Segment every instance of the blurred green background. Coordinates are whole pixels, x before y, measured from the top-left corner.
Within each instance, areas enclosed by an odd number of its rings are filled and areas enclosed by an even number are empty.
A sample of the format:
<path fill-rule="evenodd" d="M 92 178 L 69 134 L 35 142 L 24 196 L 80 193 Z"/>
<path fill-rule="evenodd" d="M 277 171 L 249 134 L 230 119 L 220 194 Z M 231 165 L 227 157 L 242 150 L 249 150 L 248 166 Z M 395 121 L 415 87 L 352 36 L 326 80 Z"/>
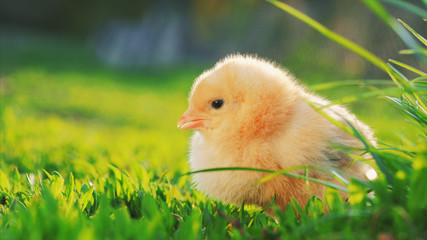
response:
<path fill-rule="evenodd" d="M 264 1 L 227 1 L 223 0 L 205 1 L 184 0 L 134 1 L 83 1 L 22 0 L 22 1 L 0 1 L 0 69 L 1 169 L 17 166 L 20 171 L 29 172 L 44 169 L 65 172 L 74 171 L 75 175 L 92 176 L 107 170 L 107 162 L 122 168 L 131 168 L 135 163 L 159 171 L 184 172 L 188 170 L 186 159 L 190 132 L 177 130 L 176 123 L 186 108 L 188 92 L 194 79 L 203 71 L 228 54 L 240 52 L 253 54 L 276 61 L 288 69 L 305 84 L 311 86 L 327 82 L 357 79 L 388 79 L 385 73 L 381 72 L 358 56 L 330 41 L 309 27 Z M 287 2 L 316 19 L 333 30 L 351 39 L 385 60 L 391 58 L 419 67 L 411 57 L 399 55 L 398 50 L 405 48 L 404 44 L 359 1 L 338 1 L 292 0 Z M 371 98 L 346 105 L 374 129 L 379 140 L 401 144 L 409 144 L 412 137 L 411 125 L 404 122 L 402 115 L 382 98 Z M 373 86 L 361 85 L 323 90 L 318 93 L 332 100 L 369 91 Z M 427 29 L 421 19 L 391 5 L 385 5 L 394 16 L 401 18 L 418 32 L 425 35 Z"/>

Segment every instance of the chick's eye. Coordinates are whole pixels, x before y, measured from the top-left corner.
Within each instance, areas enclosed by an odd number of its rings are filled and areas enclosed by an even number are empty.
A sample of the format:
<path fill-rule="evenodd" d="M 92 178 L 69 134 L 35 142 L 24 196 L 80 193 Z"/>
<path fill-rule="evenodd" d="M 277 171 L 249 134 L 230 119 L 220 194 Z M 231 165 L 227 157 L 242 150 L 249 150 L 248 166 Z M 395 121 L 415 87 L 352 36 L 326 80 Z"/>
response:
<path fill-rule="evenodd" d="M 218 109 L 222 107 L 224 102 L 222 99 L 216 99 L 218 100 L 214 100 L 211 105 L 212 105 L 213 108 Z"/>

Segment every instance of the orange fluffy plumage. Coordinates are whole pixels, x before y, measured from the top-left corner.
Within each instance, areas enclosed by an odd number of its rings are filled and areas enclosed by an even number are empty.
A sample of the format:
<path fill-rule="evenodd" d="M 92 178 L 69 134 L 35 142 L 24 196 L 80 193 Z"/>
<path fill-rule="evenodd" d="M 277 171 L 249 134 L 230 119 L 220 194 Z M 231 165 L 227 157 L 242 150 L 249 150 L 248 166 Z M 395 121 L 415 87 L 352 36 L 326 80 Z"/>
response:
<path fill-rule="evenodd" d="M 295 166 L 308 165 L 337 168 L 355 177 L 364 178 L 369 166 L 358 161 L 350 166 L 352 160 L 344 152 L 335 150 L 330 146 L 337 145 L 352 147 L 363 147 L 362 143 L 354 137 L 338 128 L 308 105 L 307 100 L 319 106 L 330 104 L 327 100 L 309 92 L 294 79 L 289 73 L 269 62 L 250 56 L 232 55 L 219 62 L 211 69 L 200 75 L 196 80 L 192 88 L 189 99 L 189 107 L 179 120 L 178 125 L 181 129 L 195 129 L 191 140 L 190 163 L 192 171 L 210 168 L 233 167 L 245 167 L 278 170 Z M 276 177 L 262 184 L 254 184 L 267 174 L 253 171 L 219 171 L 195 174 L 194 178 L 197 188 L 205 192 L 210 196 L 224 201 L 239 204 L 243 202 L 266 206 L 276 194 L 276 203 L 284 210 L 292 197 L 303 207 L 311 194 L 323 197 L 325 186 L 314 183 L 307 184 L 304 180 L 283 176 Z M 334 105 L 323 109 L 328 115 L 342 123 L 345 119 L 361 132 L 372 144 L 376 145 L 371 129 L 342 106 Z M 332 182 L 338 183 L 325 172 L 311 170 L 308 176 Z"/>

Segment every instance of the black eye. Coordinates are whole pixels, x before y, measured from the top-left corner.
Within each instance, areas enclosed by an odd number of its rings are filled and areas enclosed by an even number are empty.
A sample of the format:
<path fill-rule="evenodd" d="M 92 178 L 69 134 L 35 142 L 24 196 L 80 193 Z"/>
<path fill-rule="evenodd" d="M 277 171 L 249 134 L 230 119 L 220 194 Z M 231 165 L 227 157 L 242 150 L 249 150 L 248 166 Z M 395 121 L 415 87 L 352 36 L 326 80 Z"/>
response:
<path fill-rule="evenodd" d="M 222 107 L 224 102 L 222 99 L 216 99 L 218 100 L 214 100 L 211 105 L 212 105 L 213 108 L 218 109 Z"/>

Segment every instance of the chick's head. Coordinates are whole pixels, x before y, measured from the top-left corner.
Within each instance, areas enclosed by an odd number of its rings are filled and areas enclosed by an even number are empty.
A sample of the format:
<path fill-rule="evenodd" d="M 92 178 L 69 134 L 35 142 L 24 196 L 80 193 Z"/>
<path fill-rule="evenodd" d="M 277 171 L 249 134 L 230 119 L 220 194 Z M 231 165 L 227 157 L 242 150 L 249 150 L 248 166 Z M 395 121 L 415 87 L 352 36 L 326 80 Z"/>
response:
<path fill-rule="evenodd" d="M 248 56 L 235 55 L 226 58 L 218 63 L 211 69 L 205 72 L 198 77 L 193 85 L 189 99 L 189 107 L 179 120 L 177 125 L 182 129 L 194 129 L 206 136 L 232 136 L 241 138 L 243 137 L 264 136 L 276 131 L 285 123 L 290 114 L 292 104 L 298 96 L 299 88 L 290 75 L 286 72 L 263 60 Z"/>

